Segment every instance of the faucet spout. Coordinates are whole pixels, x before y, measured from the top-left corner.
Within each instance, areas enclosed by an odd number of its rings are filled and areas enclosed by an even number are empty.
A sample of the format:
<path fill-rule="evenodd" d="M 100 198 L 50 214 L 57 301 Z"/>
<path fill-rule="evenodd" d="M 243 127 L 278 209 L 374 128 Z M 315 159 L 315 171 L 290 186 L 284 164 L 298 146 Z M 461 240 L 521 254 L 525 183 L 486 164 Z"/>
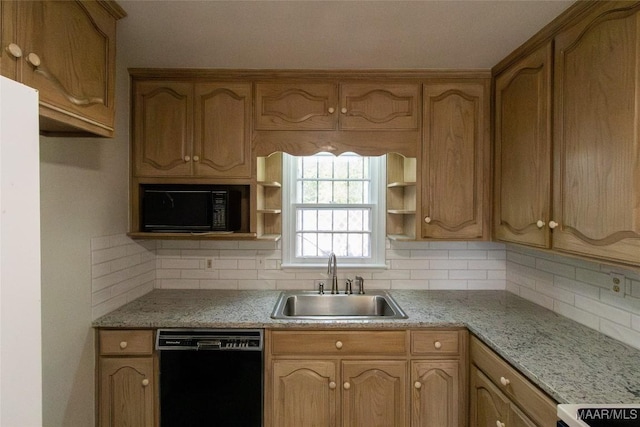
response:
<path fill-rule="evenodd" d="M 335 253 L 331 252 L 329 256 L 327 272 L 327 275 L 330 275 L 332 280 L 331 294 L 339 294 L 338 288 L 337 271 L 337 259 Z"/>

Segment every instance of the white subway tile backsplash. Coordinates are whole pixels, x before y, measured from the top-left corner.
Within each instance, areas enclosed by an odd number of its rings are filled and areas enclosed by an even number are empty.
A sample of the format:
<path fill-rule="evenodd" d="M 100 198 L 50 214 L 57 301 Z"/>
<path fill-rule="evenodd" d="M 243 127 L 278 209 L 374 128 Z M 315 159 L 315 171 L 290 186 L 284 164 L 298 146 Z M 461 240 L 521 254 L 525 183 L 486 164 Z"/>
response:
<path fill-rule="evenodd" d="M 436 270 L 459 270 L 468 269 L 468 261 L 464 260 L 432 260 L 429 264 L 429 268 Z"/>
<path fill-rule="evenodd" d="M 599 317 L 595 314 L 579 309 L 572 305 L 567 304 L 560 301 L 554 301 L 553 310 L 562 315 L 578 322 L 593 329 L 599 330 Z"/>
<path fill-rule="evenodd" d="M 450 250 L 449 253 L 449 259 L 483 260 L 487 259 L 488 255 L 487 251 L 483 250 Z"/>
<path fill-rule="evenodd" d="M 429 280 L 428 289 L 437 290 L 457 290 L 468 289 L 468 285 L 467 281 L 463 280 Z"/>

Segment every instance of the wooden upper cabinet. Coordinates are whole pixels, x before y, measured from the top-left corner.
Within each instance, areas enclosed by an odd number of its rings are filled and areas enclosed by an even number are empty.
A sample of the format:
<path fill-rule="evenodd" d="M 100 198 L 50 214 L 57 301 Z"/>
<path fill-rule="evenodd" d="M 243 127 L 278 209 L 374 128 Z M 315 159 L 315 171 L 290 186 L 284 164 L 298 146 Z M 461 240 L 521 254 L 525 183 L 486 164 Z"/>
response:
<path fill-rule="evenodd" d="M 494 231 L 496 239 L 546 248 L 550 248 L 550 230 L 547 225 L 551 214 L 551 91 L 552 49 L 549 43 L 528 56 L 518 61 L 496 78 L 495 89 L 495 147 L 494 170 L 495 174 L 494 197 Z"/>
<path fill-rule="evenodd" d="M 126 15 L 115 2 L 81 1 L 44 1 L 2 2 L 3 38 L 2 74 L 39 90 L 40 112 L 40 128 L 42 132 L 91 133 L 109 137 L 113 136 L 115 105 L 115 52 L 116 20 Z"/>
<path fill-rule="evenodd" d="M 360 83 L 343 83 L 340 88 L 340 129 L 345 130 L 418 130 L 420 122 L 420 84 Z"/>
<path fill-rule="evenodd" d="M 488 216 L 486 212 L 488 203 L 489 173 L 489 113 L 488 82 L 462 82 L 424 85 L 424 131 L 422 171 L 423 191 L 422 203 L 423 207 L 422 238 L 457 239 L 486 239 L 488 235 Z"/>
<path fill-rule="evenodd" d="M 256 130 L 335 130 L 337 118 L 338 90 L 337 83 L 256 83 L 256 100 L 255 104 L 256 112 Z"/>
<path fill-rule="evenodd" d="M 188 176 L 192 174 L 193 164 L 190 157 L 193 137 L 193 84 L 185 82 L 135 81 L 133 85 L 133 102 L 132 111 L 133 119 L 132 140 L 134 176 Z"/>
<path fill-rule="evenodd" d="M 200 83 L 195 85 L 195 138 L 192 158 L 195 176 L 218 177 L 251 177 L 250 133 L 251 101 L 251 83 L 245 83 L 232 84 L 226 83 Z"/>
<path fill-rule="evenodd" d="M 133 154 L 134 176 L 145 177 L 172 177 L 247 178 L 251 177 L 250 126 L 251 102 L 251 83 L 206 83 L 183 81 L 133 81 Z"/>
<path fill-rule="evenodd" d="M 626 2 L 603 2 L 577 24 L 558 35 L 555 40 L 555 65 L 554 80 L 555 104 L 553 221 L 559 225 L 553 230 L 553 249 L 640 265 L 640 138 L 638 131 L 640 124 L 640 5 Z"/>

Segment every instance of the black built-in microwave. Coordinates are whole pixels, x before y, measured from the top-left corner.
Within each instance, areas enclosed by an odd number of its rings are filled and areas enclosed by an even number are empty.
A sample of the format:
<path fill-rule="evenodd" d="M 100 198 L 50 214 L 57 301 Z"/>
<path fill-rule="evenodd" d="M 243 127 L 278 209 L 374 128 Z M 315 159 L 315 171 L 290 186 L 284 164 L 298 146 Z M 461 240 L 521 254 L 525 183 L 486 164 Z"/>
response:
<path fill-rule="evenodd" d="M 223 231 L 228 232 L 240 230 L 241 225 L 241 191 L 222 187 L 203 185 L 171 185 L 149 184 L 141 186 L 141 230 L 147 232 L 192 232 L 197 233 Z"/>

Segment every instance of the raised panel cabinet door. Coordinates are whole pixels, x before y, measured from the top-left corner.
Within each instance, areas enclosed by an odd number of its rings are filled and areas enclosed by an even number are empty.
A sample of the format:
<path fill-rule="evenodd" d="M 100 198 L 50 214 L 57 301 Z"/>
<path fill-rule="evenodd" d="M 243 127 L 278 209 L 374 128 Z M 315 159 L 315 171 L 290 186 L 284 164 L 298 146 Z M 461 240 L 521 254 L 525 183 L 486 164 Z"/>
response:
<path fill-rule="evenodd" d="M 535 423 L 521 411 L 513 404 L 511 404 L 509 412 L 509 416 L 507 425 L 510 427 L 537 427 L 536 423 Z"/>
<path fill-rule="evenodd" d="M 337 85 L 332 83 L 256 83 L 256 100 L 255 104 L 256 112 L 256 130 L 335 130 L 338 113 Z"/>
<path fill-rule="evenodd" d="M 150 177 L 177 176 L 191 176 L 193 172 L 192 150 L 193 136 L 193 84 L 184 82 L 169 82 L 135 81 L 133 85 L 133 104 L 132 108 L 133 120 L 133 139 L 134 175 Z"/>
<path fill-rule="evenodd" d="M 495 174 L 494 197 L 494 231 L 496 239 L 544 248 L 550 248 L 550 230 L 547 225 L 551 214 L 551 92 L 552 50 L 550 43 L 516 63 L 496 78 L 495 89 L 495 154 L 494 167 Z"/>
<path fill-rule="evenodd" d="M 114 126 L 115 96 L 115 49 L 116 21 L 111 13 L 96 1 L 29 1 L 19 2 L 19 37 L 25 61 L 19 67 L 19 78 L 25 84 L 39 90 L 41 115 L 54 117 L 61 112 L 112 132 Z"/>
<path fill-rule="evenodd" d="M 21 60 L 22 50 L 17 32 L 18 28 L 17 23 L 18 16 L 17 11 L 18 2 L 14 1 L 0 1 L 0 39 L 3 43 L 0 47 L 0 69 L 1 75 L 13 80 L 18 80 L 17 73 L 18 62 Z"/>
<path fill-rule="evenodd" d="M 640 4 L 624 2 L 604 2 L 579 23 L 557 36 L 555 40 L 555 61 L 554 84 L 555 99 L 554 142 L 554 188 L 553 219 L 558 225 L 553 231 L 553 248 L 573 253 L 640 265 L 640 134 L 640 61 Z"/>
<path fill-rule="evenodd" d="M 460 403 L 465 401 L 461 394 L 459 364 L 458 360 L 448 361 L 413 361 L 411 367 L 411 427 L 462 427 L 463 419 L 460 415 Z"/>
<path fill-rule="evenodd" d="M 487 216 L 489 171 L 488 122 L 488 85 L 481 83 L 450 83 L 448 84 L 427 84 L 424 88 L 423 195 L 422 237 L 427 238 L 460 239 L 478 239 L 487 238 L 488 230 Z"/>
<path fill-rule="evenodd" d="M 151 427 L 155 426 L 154 417 L 154 408 L 155 396 L 153 358 L 100 358 L 100 406 L 99 421 L 101 427 L 126 427 L 130 426 L 143 427 Z"/>
<path fill-rule="evenodd" d="M 198 83 L 195 87 L 195 123 L 193 161 L 195 176 L 218 177 L 236 177 L 249 178 L 251 174 L 251 155 L 250 148 L 251 138 L 250 121 L 252 104 L 251 99 L 251 83 Z"/>
<path fill-rule="evenodd" d="M 510 402 L 491 382 L 482 372 L 472 365 L 470 373 L 470 427 L 494 427 L 501 423 L 507 424 L 510 406 Z"/>
<path fill-rule="evenodd" d="M 340 129 L 345 130 L 418 130 L 420 121 L 420 84 L 409 84 L 345 83 L 340 86 Z"/>
<path fill-rule="evenodd" d="M 370 361 L 342 361 L 342 425 L 352 427 L 401 427 L 406 426 L 406 415 L 408 411 L 406 395 L 406 361 L 386 361 L 372 360 Z"/>
<path fill-rule="evenodd" d="M 272 401 L 268 404 L 272 405 L 272 427 L 337 427 L 337 414 L 336 405 L 340 391 L 336 382 L 337 362 L 329 361 L 294 360 L 274 360 L 273 365 L 273 380 Z"/>

